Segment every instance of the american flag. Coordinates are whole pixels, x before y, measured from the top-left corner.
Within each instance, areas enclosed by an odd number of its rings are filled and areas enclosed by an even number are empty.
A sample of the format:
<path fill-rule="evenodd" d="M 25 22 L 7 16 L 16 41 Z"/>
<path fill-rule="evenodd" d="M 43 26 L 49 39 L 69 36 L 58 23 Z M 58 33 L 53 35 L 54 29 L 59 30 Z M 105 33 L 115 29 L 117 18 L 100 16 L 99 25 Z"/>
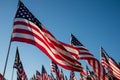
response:
<path fill-rule="evenodd" d="M 50 73 L 51 75 L 50 76 L 50 80 L 56 80 L 53 75 L 54 74 Z"/>
<path fill-rule="evenodd" d="M 116 63 L 112 57 L 109 58 L 109 63 L 113 71 L 112 72 L 114 76 L 118 79 L 120 79 L 120 69 L 118 65 L 117 63 L 116 65 Z"/>
<path fill-rule="evenodd" d="M 114 59 L 107 54 L 103 48 L 101 48 L 101 55 L 105 55 L 101 57 L 107 58 L 106 59 L 106 62 L 103 63 L 108 63 L 107 66 L 103 66 L 107 69 L 109 69 L 107 70 L 111 72 L 110 73 L 116 77 L 118 79 L 120 79 L 120 67 L 119 66 Z M 106 64 L 101 63 L 104 65 Z M 108 66 L 109 66 L 109 67 L 108 68 Z"/>
<path fill-rule="evenodd" d="M 57 64 L 66 69 L 71 70 L 77 71 L 79 72 L 83 70 L 83 68 L 81 64 L 81 63 L 76 60 L 75 59 L 70 53 L 70 52 L 66 50 L 61 42 L 57 40 L 56 39 L 49 31 L 45 29 L 43 25 L 39 22 L 35 16 L 33 16 L 33 14 L 26 8 L 24 4 L 20 1 L 19 4 L 18 9 L 16 13 L 15 19 L 14 20 L 14 24 L 12 37 L 11 41 L 25 42 L 26 43 L 31 44 L 37 47 L 41 50 L 53 61 Z M 72 51 L 76 50 L 77 52 L 77 49 L 72 47 L 73 46 L 69 46 L 69 48 L 73 49 Z"/>
<path fill-rule="evenodd" d="M 61 69 L 60 78 L 60 80 L 65 80 L 65 75 L 64 77 L 63 69 Z"/>
<path fill-rule="evenodd" d="M 28 79 L 25 73 L 22 63 L 20 59 L 18 48 L 17 47 L 15 59 L 13 67 L 17 69 L 17 80 L 28 80 Z"/>
<path fill-rule="evenodd" d="M 87 65 L 86 66 L 86 73 L 88 77 L 89 75 L 90 77 L 91 73 Z"/>
<path fill-rule="evenodd" d="M 34 74 L 30 79 L 31 80 L 36 80 L 36 78 Z"/>
<path fill-rule="evenodd" d="M 48 76 L 49 77 L 47 72 L 46 71 L 45 67 L 42 65 L 41 76 L 42 74 L 42 80 L 48 80 Z"/>
<path fill-rule="evenodd" d="M 54 77 L 53 77 L 50 75 L 48 75 L 48 80 L 55 80 Z"/>
<path fill-rule="evenodd" d="M 77 56 L 78 59 L 82 59 L 87 61 L 88 62 L 90 66 L 92 66 L 93 69 L 97 76 L 97 79 L 100 80 L 104 80 L 105 78 L 105 74 L 104 76 L 105 72 L 105 71 L 101 64 L 93 55 L 94 54 L 92 54 L 88 51 L 89 50 L 85 48 L 82 43 L 80 43 L 76 37 L 72 34 L 71 35 L 71 44 L 74 46 L 78 47 L 80 51 L 78 55 L 77 53 L 75 57 Z"/>
<path fill-rule="evenodd" d="M 75 76 L 75 75 L 74 71 L 71 71 L 70 74 L 70 80 L 77 80 Z"/>
<path fill-rule="evenodd" d="M 56 73 L 57 72 L 59 71 L 57 64 L 52 61 L 51 64 L 51 71 Z"/>
<path fill-rule="evenodd" d="M 57 80 L 61 80 L 60 73 L 61 75 L 61 73 L 57 65 L 57 64 L 52 61 L 51 64 L 51 71 L 54 72 L 55 72 Z"/>
<path fill-rule="evenodd" d="M 36 75 L 35 80 L 43 80 L 40 78 L 42 78 L 40 73 L 37 69 L 36 71 Z"/>
<path fill-rule="evenodd" d="M 109 70 L 110 73 L 112 73 L 112 67 L 111 69 L 108 59 L 109 61 L 109 57 L 103 48 L 101 46 L 101 62 L 102 66 L 106 68 L 108 70 Z"/>
<path fill-rule="evenodd" d="M 96 74 L 92 71 L 91 72 L 86 64 L 86 72 L 87 76 L 86 74 L 87 80 L 89 78 L 91 80 L 97 80 L 97 78 Z"/>
<path fill-rule="evenodd" d="M 65 74 L 65 80 L 68 80 L 67 76 Z"/>
<path fill-rule="evenodd" d="M 36 71 L 36 75 L 40 75 L 40 73 L 37 69 Z"/>
<path fill-rule="evenodd" d="M 3 78 L 3 76 L 0 72 L 0 80 L 5 80 L 7 79 Z"/>
<path fill-rule="evenodd" d="M 87 80 L 87 79 L 84 75 L 80 73 L 80 80 Z"/>

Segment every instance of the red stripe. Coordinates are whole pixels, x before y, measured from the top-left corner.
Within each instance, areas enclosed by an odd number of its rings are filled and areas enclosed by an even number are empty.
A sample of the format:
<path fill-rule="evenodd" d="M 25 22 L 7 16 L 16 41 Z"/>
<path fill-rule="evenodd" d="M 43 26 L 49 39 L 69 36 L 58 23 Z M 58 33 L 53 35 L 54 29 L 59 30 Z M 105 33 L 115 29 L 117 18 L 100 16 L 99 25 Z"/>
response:
<path fill-rule="evenodd" d="M 34 26 L 32 24 L 20 21 L 15 21 L 14 24 L 14 26 L 19 25 L 23 25 L 27 27 L 31 28 L 38 32 L 41 32 L 39 31 L 40 29 L 38 26 L 37 28 Z"/>

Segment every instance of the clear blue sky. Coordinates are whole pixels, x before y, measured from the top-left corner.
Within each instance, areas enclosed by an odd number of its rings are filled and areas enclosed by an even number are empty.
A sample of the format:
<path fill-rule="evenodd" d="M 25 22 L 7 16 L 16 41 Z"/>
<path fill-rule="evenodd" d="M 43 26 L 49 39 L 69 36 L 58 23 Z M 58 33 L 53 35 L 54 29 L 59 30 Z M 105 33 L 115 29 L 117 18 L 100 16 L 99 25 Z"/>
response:
<path fill-rule="evenodd" d="M 91 51 L 97 59 L 100 59 L 100 47 L 102 46 L 110 56 L 111 56 L 118 62 L 120 62 L 120 11 L 120 0 L 21 0 L 28 8 L 43 24 L 57 39 L 66 43 L 70 44 L 70 34 L 72 33 L 85 45 L 87 49 Z M 26 73 L 29 79 L 35 73 L 36 70 L 41 71 L 41 67 L 43 63 L 48 73 L 50 73 L 50 59 L 36 47 L 32 45 L 18 42 L 12 42 L 10 50 L 10 53 L 7 67 L 5 77 L 9 80 L 11 80 L 11 78 L 13 66 L 15 55 L 17 45 L 18 46 L 20 54 L 21 59 Z M 0 3 L 0 47 L 0 73 L 3 73 L 6 55 L 7 55 L 8 47 L 11 34 L 13 25 L 13 20 L 16 12 L 18 1 L 19 0 L 1 0 Z M 69 76 L 69 71 L 63 69 L 63 72 Z M 16 71 L 15 69 L 14 76 L 14 80 L 16 80 Z M 86 64 L 82 63 L 84 67 L 84 65 Z M 78 73 L 75 74 L 78 75 Z"/>

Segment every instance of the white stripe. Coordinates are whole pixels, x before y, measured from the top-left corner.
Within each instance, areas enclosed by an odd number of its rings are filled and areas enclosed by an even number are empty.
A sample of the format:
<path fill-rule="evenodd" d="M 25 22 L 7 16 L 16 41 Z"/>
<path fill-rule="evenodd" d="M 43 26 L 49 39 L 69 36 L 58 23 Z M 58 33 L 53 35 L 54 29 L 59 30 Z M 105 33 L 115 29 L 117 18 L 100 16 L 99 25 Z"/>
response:
<path fill-rule="evenodd" d="M 79 53 L 79 51 L 70 47 L 63 45 L 66 50 L 70 52 L 75 53 L 77 56 Z"/>
<path fill-rule="evenodd" d="M 78 55 L 79 60 L 81 58 L 86 58 L 84 59 L 89 58 L 95 58 L 93 56 L 89 55 L 79 54 L 81 55 Z"/>
<path fill-rule="evenodd" d="M 84 50 L 80 50 L 81 53 L 91 53 L 88 51 Z"/>
<path fill-rule="evenodd" d="M 28 19 L 19 18 L 15 18 L 14 22 L 18 21 L 28 23 L 26 24 L 30 24 L 37 28 L 39 31 L 39 27 L 32 22 L 27 20 Z"/>

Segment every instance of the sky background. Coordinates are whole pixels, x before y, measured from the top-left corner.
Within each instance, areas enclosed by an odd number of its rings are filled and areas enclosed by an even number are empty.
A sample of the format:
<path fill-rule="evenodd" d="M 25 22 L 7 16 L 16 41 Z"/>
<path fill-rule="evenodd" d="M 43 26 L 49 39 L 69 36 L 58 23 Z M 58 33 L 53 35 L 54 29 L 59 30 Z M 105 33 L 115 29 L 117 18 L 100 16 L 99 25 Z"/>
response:
<path fill-rule="evenodd" d="M 21 0 L 30 11 L 36 16 L 39 21 L 41 21 L 44 26 L 59 40 L 66 43 L 70 44 L 70 35 L 71 33 L 77 37 L 79 41 L 84 44 L 87 49 L 99 60 L 100 60 L 100 47 L 102 46 L 109 55 L 117 61 L 115 62 L 120 62 L 120 0 Z M 29 79 L 32 75 L 36 73 L 36 69 L 37 70 L 41 72 L 41 68 L 43 64 L 47 71 L 50 75 L 50 59 L 42 52 L 36 47 L 32 45 L 24 43 L 16 42 L 12 42 L 10 49 L 10 53 L 6 70 L 6 74 L 5 75 L 6 79 L 11 80 L 11 78 L 16 51 L 16 47 L 18 46 L 21 60 L 23 64 L 26 73 Z M 10 38 L 12 31 L 14 17 L 17 9 L 18 1 L 19 0 L 1 0 L 0 3 L 0 47 L 0 73 L 3 73 L 5 62 L 6 57 L 8 49 Z M 65 75 L 66 74 L 69 78 L 69 71 L 62 68 Z M 14 72 L 14 80 L 16 80 L 16 69 Z M 85 69 L 85 67 L 86 63 L 81 62 Z M 79 73 L 76 73 L 77 78 L 79 77 Z"/>

